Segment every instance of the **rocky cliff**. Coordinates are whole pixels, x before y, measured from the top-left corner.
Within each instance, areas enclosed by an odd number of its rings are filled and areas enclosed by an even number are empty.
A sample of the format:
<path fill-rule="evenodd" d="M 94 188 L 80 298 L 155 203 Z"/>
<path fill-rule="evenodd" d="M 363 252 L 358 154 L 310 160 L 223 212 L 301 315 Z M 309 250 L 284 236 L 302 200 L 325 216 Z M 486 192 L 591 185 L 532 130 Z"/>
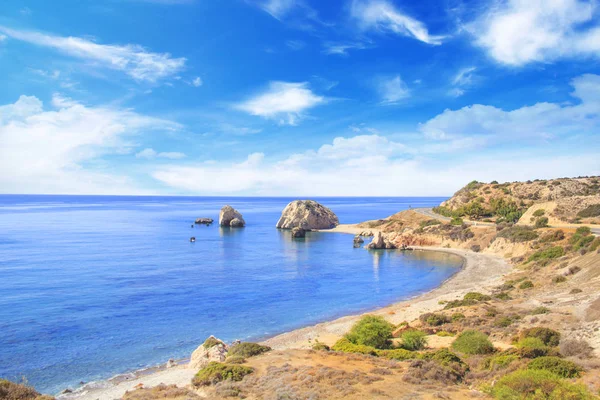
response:
<path fill-rule="evenodd" d="M 339 223 L 338 217 L 328 208 L 312 200 L 297 200 L 288 204 L 283 211 L 281 216 L 276 225 L 277 228 L 286 229 L 290 229 L 298 227 L 306 230 L 315 229 L 330 229 L 336 227 Z"/>

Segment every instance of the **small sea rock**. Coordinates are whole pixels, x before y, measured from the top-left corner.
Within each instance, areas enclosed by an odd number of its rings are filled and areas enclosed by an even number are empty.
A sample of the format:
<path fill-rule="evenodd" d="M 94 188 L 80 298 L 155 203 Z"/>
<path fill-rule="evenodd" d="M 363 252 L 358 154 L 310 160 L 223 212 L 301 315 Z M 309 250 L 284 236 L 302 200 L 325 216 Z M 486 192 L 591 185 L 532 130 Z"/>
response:
<path fill-rule="evenodd" d="M 291 230 L 291 234 L 292 238 L 305 238 L 306 230 L 302 228 L 298 227 L 296 227 Z"/>
<path fill-rule="evenodd" d="M 230 227 L 244 227 L 244 221 L 239 219 L 240 218 L 234 218 L 230 223 Z"/>
<path fill-rule="evenodd" d="M 353 247 L 355 248 L 359 248 L 364 241 L 359 235 L 356 235 L 353 240 Z"/>
<path fill-rule="evenodd" d="M 209 225 L 213 223 L 215 221 L 211 218 L 198 218 L 195 220 L 195 224 L 200 224 Z"/>

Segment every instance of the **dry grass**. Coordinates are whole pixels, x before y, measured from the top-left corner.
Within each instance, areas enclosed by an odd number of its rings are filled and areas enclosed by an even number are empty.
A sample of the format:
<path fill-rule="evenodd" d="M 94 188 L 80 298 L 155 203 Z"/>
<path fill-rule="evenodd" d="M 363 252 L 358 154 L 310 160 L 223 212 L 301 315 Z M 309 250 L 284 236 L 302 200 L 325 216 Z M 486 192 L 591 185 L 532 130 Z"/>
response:
<path fill-rule="evenodd" d="M 180 388 L 174 385 L 166 385 L 162 384 L 151 388 L 141 388 L 130 392 L 126 392 L 122 399 L 125 400 L 149 400 L 160 399 L 185 400 L 202 399 L 196 393 L 186 388 Z"/>

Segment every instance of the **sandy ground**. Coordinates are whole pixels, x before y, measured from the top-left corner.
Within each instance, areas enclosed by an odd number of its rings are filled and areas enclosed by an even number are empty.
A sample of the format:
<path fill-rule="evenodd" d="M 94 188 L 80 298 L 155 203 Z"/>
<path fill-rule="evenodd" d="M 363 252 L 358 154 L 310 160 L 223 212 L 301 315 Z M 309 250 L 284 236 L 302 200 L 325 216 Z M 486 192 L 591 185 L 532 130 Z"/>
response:
<path fill-rule="evenodd" d="M 502 277 L 511 271 L 511 266 L 506 263 L 503 258 L 487 254 L 475 253 L 463 250 L 431 247 L 417 248 L 413 251 L 440 251 L 460 255 L 464 260 L 463 268 L 439 287 L 429 292 L 412 299 L 400 302 L 372 312 L 370 314 L 383 315 L 393 323 L 413 320 L 423 313 L 438 310 L 440 300 L 451 300 L 460 298 L 469 291 L 486 292 L 502 282 Z M 162 383 L 183 386 L 188 385 L 196 371 L 181 365 L 147 374 L 133 376 L 129 379 L 110 380 L 103 383 L 101 387 L 82 387 L 73 393 L 56 397 L 60 399 L 107 400 L 119 399 L 127 391 L 133 390 L 141 384 L 148 388 Z M 263 342 L 277 350 L 309 348 L 316 339 L 327 344 L 332 344 L 341 336 L 359 319 L 361 315 L 353 315 L 284 333 Z M 374 229 L 359 228 L 355 225 L 343 224 L 326 232 L 354 234 L 367 230 L 378 231 Z"/>

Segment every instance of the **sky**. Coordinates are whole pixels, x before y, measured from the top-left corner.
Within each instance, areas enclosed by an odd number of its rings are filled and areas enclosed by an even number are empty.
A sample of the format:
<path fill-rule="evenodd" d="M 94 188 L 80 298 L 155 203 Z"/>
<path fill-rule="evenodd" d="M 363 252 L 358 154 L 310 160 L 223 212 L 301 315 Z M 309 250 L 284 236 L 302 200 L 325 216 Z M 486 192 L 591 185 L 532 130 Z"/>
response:
<path fill-rule="evenodd" d="M 61 194 L 292 196 L 448 196 L 470 181 L 509 181 L 600 174 L 600 2 L 575 0 L 330 0 L 8 0 L 0 3 L 0 193 Z"/>

